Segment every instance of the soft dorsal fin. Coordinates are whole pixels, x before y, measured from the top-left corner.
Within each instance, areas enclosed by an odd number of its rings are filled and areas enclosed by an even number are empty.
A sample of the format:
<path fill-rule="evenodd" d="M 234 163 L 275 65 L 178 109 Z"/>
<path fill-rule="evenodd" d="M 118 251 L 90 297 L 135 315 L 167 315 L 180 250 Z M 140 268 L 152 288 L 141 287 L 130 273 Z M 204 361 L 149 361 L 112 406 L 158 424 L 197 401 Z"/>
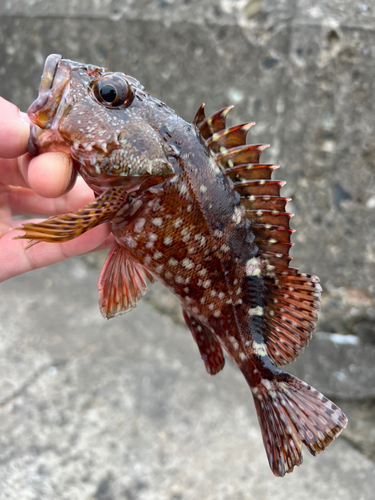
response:
<path fill-rule="evenodd" d="M 124 248 L 115 242 L 110 251 L 101 272 L 98 283 L 100 311 L 105 318 L 109 319 L 118 315 L 128 312 L 137 306 L 147 291 L 147 286 L 142 273 L 140 265 L 132 260 Z"/>
<path fill-rule="evenodd" d="M 207 145 L 215 154 L 216 161 L 224 167 L 233 184 L 233 188 L 240 196 L 240 201 L 246 211 L 246 216 L 250 220 L 261 262 L 256 258 L 253 266 L 255 278 L 257 272 L 262 273 L 267 289 L 267 304 L 265 310 L 265 327 L 264 336 L 268 354 L 277 365 L 289 363 L 298 357 L 308 342 L 314 329 L 320 298 L 320 287 L 316 276 L 305 274 L 299 274 L 297 269 L 289 268 L 289 250 L 292 245 L 290 238 L 294 230 L 289 228 L 289 221 L 293 214 L 286 212 L 286 204 L 291 199 L 280 197 L 280 190 L 285 182 L 272 179 L 272 172 L 280 167 L 274 164 L 260 163 L 260 155 L 268 144 L 246 144 L 246 135 L 253 123 L 226 128 L 225 119 L 231 107 L 227 107 L 205 119 L 202 106 L 197 114 L 194 124 Z"/>
<path fill-rule="evenodd" d="M 211 375 L 215 375 L 224 368 L 225 360 L 221 346 L 209 329 L 202 324 L 200 322 L 184 309 L 182 311 L 185 320 L 196 342 L 207 371 Z"/>

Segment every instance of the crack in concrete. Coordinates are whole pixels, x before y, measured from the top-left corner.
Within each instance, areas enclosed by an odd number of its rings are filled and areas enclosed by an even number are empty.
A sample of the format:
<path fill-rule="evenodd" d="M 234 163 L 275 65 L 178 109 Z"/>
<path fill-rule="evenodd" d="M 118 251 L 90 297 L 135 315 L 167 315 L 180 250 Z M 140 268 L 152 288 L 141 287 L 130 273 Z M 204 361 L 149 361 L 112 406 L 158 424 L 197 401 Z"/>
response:
<path fill-rule="evenodd" d="M 67 360 L 57 360 L 57 361 L 46 363 L 42 365 L 39 369 L 35 371 L 33 375 L 27 380 L 17 389 L 15 390 L 9 395 L 0 401 L 0 408 L 4 407 L 12 401 L 20 396 L 41 377 L 43 373 L 44 373 L 51 367 L 64 366 L 67 364 Z"/>

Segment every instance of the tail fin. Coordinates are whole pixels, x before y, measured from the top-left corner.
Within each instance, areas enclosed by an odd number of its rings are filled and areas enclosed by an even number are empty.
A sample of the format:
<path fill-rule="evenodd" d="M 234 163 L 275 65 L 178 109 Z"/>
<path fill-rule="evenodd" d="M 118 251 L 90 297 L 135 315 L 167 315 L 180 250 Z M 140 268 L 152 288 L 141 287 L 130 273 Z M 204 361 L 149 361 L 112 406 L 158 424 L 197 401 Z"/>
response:
<path fill-rule="evenodd" d="M 263 379 L 259 385 L 252 389 L 259 422 L 261 427 L 263 439 L 271 471 L 277 476 L 282 476 L 293 471 L 294 466 L 299 466 L 303 462 L 301 450 L 303 442 L 313 456 L 322 452 L 346 426 L 347 419 L 343 412 L 332 402 L 316 390 L 297 378 L 285 373 L 281 373 L 273 380 Z"/>

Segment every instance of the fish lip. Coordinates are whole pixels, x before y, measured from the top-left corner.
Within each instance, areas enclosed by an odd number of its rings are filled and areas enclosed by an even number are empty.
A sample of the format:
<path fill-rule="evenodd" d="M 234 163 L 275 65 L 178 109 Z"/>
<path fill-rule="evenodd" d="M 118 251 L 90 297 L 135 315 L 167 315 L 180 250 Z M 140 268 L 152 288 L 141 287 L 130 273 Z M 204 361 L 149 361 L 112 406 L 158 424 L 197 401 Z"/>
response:
<path fill-rule="evenodd" d="M 31 120 L 35 116 L 46 104 L 48 100 L 49 95 L 53 85 L 53 82 L 58 64 L 62 57 L 60 54 L 51 54 L 46 59 L 39 89 L 39 94 L 37 98 L 30 106 L 28 110 L 28 115 Z"/>
<path fill-rule="evenodd" d="M 71 68 L 59 54 L 52 54 L 46 59 L 39 89 L 39 94 L 37 98 L 30 106 L 27 113 L 31 122 L 28 146 L 28 152 L 34 156 L 38 155 L 41 151 L 41 146 L 46 138 L 43 133 L 47 128 L 51 130 L 50 136 L 57 132 L 58 123 L 66 106 L 65 98 L 71 77 Z"/>

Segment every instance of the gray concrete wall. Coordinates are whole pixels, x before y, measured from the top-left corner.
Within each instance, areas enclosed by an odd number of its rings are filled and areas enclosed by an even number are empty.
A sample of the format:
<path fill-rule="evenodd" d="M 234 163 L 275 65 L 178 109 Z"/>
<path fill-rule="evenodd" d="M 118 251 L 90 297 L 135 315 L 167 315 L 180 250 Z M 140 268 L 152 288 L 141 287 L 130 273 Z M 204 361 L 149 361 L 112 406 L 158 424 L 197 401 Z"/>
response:
<path fill-rule="evenodd" d="M 291 225 L 297 229 L 293 254 L 296 264 L 302 271 L 316 273 L 321 279 L 324 290 L 320 327 L 327 331 L 350 333 L 370 330 L 375 339 L 375 231 L 374 52 L 375 2 L 319 0 L 313 4 L 307 0 L 234 1 L 230 0 L 81 1 L 77 0 L 51 1 L 1 0 L 0 5 L 0 94 L 26 109 L 35 97 L 44 59 L 50 52 L 58 52 L 69 58 L 90 62 L 126 72 L 138 78 L 150 92 L 168 104 L 187 120 L 191 120 L 200 104 L 204 101 L 211 112 L 231 103 L 237 105 L 230 115 L 232 123 L 255 120 L 258 125 L 251 130 L 249 141 L 271 143 L 271 148 L 263 154 L 264 161 L 277 161 L 282 167 L 276 175 L 288 182 L 283 193 L 294 198 L 288 209 L 296 213 Z"/>
<path fill-rule="evenodd" d="M 332 397 L 353 417 L 345 436 L 367 459 L 341 440 L 336 457 L 343 453 L 353 472 L 353 491 L 343 486 L 339 498 L 370 498 L 374 488 L 375 426 L 375 140 L 374 136 L 375 36 L 375 1 L 323 0 L 100 0 L 0 0 L 0 94 L 25 110 L 36 96 L 44 60 L 49 53 L 61 53 L 64 57 L 106 66 L 135 76 L 152 93 L 190 122 L 202 101 L 210 113 L 233 102 L 236 106 L 229 116 L 230 124 L 255 120 L 258 125 L 250 130 L 249 141 L 271 143 L 261 159 L 282 164 L 276 176 L 288 182 L 282 193 L 293 198 L 288 208 L 296 214 L 290 223 L 295 229 L 294 266 L 320 276 L 323 288 L 323 305 L 316 337 L 292 370 Z M 12 311 L 15 296 L 22 295 L 16 315 L 24 314 L 21 303 L 29 303 L 29 292 L 49 279 L 47 269 L 3 285 L 1 326 L 3 360 L 14 350 L 11 364 L 4 364 L 12 390 L 5 391 L 3 422 L 4 433 L 13 432 L 5 450 L 7 467 L 4 472 L 9 492 L 18 481 L 24 489 L 18 498 L 55 498 L 48 488 L 39 494 L 29 481 L 42 484 L 46 464 L 40 459 L 40 474 L 27 464 L 27 448 L 20 450 L 12 445 L 20 428 L 26 436 L 31 430 L 19 415 L 16 430 L 8 423 L 11 413 L 25 410 L 37 427 L 45 418 L 57 433 L 59 415 L 48 417 L 51 407 L 48 366 L 56 361 L 53 343 L 42 344 L 39 360 L 37 348 L 30 348 L 29 356 L 16 356 L 23 327 L 3 311 Z M 83 479 L 77 479 L 77 498 L 112 499 L 155 498 L 199 498 L 199 489 L 189 489 L 199 471 L 193 468 L 181 479 L 182 491 L 172 480 L 153 497 L 151 487 L 136 490 L 140 480 L 135 469 L 128 486 L 120 481 L 121 469 L 112 464 L 107 470 L 99 458 L 93 457 L 92 475 L 108 481 L 107 492 L 91 478 L 87 490 Z M 86 368 L 77 368 L 73 338 L 66 336 L 67 348 L 60 353 L 64 360 L 59 388 L 66 399 L 63 407 L 69 414 L 69 380 L 78 381 L 79 391 L 71 396 L 73 401 L 84 397 Z M 256 488 L 253 482 L 237 482 L 237 490 L 229 489 L 230 475 L 221 481 L 217 462 L 206 476 L 220 484 L 217 496 L 208 492 L 201 498 L 273 498 L 274 486 Z M 309 491 L 323 476 L 323 485 L 316 495 L 323 497 L 335 487 L 319 468 L 304 485 L 292 483 L 284 498 L 311 498 Z M 181 319 L 175 302 L 155 285 L 148 298 L 155 307 L 171 314 L 178 323 Z M 56 338 L 54 313 L 43 305 L 39 316 L 28 336 L 38 338 L 38 327 Z M 87 283 L 94 286 L 98 259 L 91 257 L 50 271 L 56 284 L 59 270 L 82 265 L 87 273 Z M 170 469 L 181 471 L 184 465 L 174 462 L 160 435 L 153 460 L 165 451 Z M 51 475 L 46 484 L 66 485 L 70 465 Z M 71 318 L 67 309 L 67 320 L 58 328 L 79 332 L 80 311 Z M 34 373 L 43 375 L 38 383 L 46 397 L 23 394 L 23 386 L 34 388 Z M 348 469 L 334 461 L 327 465 L 343 485 Z M 105 372 L 111 364 L 112 354 L 104 351 L 95 360 Z M 136 456 L 134 464 L 159 478 L 159 467 L 147 469 L 146 459 Z M 138 389 L 124 397 L 119 380 L 113 387 L 119 398 L 136 397 Z M 57 447 L 60 460 L 74 460 L 74 453 Z M 235 445 L 246 461 L 250 459 L 239 435 Z M 83 439 L 76 456 L 84 455 L 93 442 Z M 115 434 L 110 424 L 103 450 L 110 455 L 110 436 Z M 52 295 L 62 305 L 66 299 L 57 284 Z M 39 299 L 39 305 L 49 302 L 52 292 L 47 288 Z M 160 324 L 155 319 L 155 331 L 162 333 L 166 321 L 159 315 Z M 225 412 L 225 403 L 218 408 L 217 427 Z M 132 319 L 114 319 L 112 330 Z M 89 418 L 83 409 L 77 412 L 88 426 Z M 161 378 L 168 385 L 169 376 L 161 366 Z M 9 332 L 16 333 L 13 347 L 9 348 Z M 361 486 L 360 467 L 369 486 Z M 64 497 L 60 488 L 57 498 L 76 498 L 74 494 Z M 157 432 L 162 432 L 170 422 L 162 422 Z M 83 318 L 88 304 L 81 302 Z M 176 450 L 182 442 L 171 439 Z M 186 418 L 203 418 L 199 412 Z M 73 437 L 77 431 L 74 427 L 67 433 Z M 95 405 L 95 393 L 87 397 Z M 150 411 L 143 407 L 134 415 Z M 136 446 L 129 437 L 126 446 Z M 293 497 L 293 488 L 302 493 Z M 39 441 L 30 437 L 33 447 Z M 24 468 L 31 475 L 22 477 Z M 209 420 L 203 424 L 208 433 Z"/>

